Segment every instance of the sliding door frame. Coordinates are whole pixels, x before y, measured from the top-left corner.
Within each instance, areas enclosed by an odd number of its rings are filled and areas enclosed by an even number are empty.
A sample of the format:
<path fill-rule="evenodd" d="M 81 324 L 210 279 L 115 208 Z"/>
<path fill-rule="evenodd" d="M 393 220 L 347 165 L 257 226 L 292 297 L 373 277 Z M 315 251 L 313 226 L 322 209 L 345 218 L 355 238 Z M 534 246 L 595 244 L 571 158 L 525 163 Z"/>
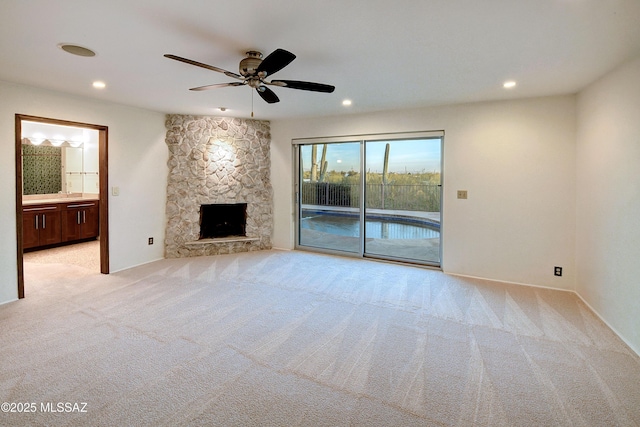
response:
<path fill-rule="evenodd" d="M 418 265 L 426 267 L 441 269 L 443 249 L 443 231 L 444 159 L 444 129 L 434 131 L 405 132 L 391 133 L 367 134 L 332 137 L 320 137 L 292 139 L 292 144 L 294 188 L 293 197 L 294 224 L 294 249 L 361 258 L 367 258 Z M 406 259 L 365 253 L 366 199 L 366 143 L 377 141 L 410 140 L 416 139 L 440 139 L 440 182 L 439 186 L 440 206 L 440 228 L 439 259 L 438 263 Z M 352 143 L 356 142 L 360 144 L 360 188 L 359 217 L 360 232 L 359 236 L 360 242 L 358 252 L 352 252 L 308 246 L 300 244 L 301 193 L 300 182 L 301 176 L 300 165 L 301 145 L 344 143 L 346 142 Z"/>

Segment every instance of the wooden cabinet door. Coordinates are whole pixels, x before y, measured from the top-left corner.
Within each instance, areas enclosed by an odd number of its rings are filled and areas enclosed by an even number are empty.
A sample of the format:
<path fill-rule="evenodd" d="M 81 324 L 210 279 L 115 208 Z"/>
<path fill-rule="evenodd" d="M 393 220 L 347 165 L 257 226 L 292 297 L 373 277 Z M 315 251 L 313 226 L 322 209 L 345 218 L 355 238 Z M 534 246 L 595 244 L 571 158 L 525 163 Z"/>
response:
<path fill-rule="evenodd" d="M 81 239 L 81 209 L 67 209 L 62 212 L 62 241 L 64 242 Z"/>
<path fill-rule="evenodd" d="M 39 215 L 40 226 L 39 231 L 39 245 L 49 245 L 61 242 L 61 219 L 60 212 L 56 211 L 57 212 L 44 212 Z"/>
<path fill-rule="evenodd" d="M 37 227 L 36 225 L 36 221 L 40 222 L 39 221 L 39 216 L 34 212 L 23 212 L 23 248 L 27 249 L 39 246 L 39 222 Z"/>
<path fill-rule="evenodd" d="M 99 210 L 97 206 L 85 208 L 81 210 L 81 230 L 80 234 L 82 239 L 89 238 L 97 237 L 99 234 Z"/>
<path fill-rule="evenodd" d="M 23 207 L 23 248 L 28 249 L 41 246 L 56 244 L 61 242 L 61 218 L 58 204 L 44 204 L 35 206 L 33 205 Z"/>
<path fill-rule="evenodd" d="M 63 207 L 62 218 L 62 241 L 66 242 L 69 241 L 85 239 L 97 237 L 99 232 L 98 210 L 98 202 L 94 201 L 81 202 L 68 204 Z"/>

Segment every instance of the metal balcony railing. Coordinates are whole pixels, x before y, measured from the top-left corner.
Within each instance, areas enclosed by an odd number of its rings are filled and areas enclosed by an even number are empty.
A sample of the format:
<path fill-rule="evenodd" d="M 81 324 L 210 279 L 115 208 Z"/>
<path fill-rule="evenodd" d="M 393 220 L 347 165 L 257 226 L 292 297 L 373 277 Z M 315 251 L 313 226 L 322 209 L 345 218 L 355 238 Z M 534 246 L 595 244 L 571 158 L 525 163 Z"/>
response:
<path fill-rule="evenodd" d="M 366 184 L 365 191 L 366 208 L 373 209 L 405 210 L 412 211 L 439 212 L 441 204 L 441 193 L 439 185 L 428 184 L 420 185 L 374 184 Z M 360 186 L 356 184 L 344 184 L 309 182 L 304 182 L 302 186 L 301 203 L 310 205 L 323 206 L 360 207 Z"/>

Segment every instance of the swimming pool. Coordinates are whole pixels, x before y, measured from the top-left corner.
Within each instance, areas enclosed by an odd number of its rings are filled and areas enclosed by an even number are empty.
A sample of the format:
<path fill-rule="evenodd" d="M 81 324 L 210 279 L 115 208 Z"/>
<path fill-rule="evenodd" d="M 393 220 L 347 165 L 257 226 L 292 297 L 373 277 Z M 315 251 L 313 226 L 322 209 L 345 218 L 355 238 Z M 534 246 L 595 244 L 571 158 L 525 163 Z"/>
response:
<path fill-rule="evenodd" d="M 368 215 L 365 227 L 365 238 L 384 239 L 427 239 L 440 237 L 439 225 L 419 219 L 411 219 L 399 217 Z M 354 215 L 338 214 L 313 211 L 305 211 L 301 220 L 301 228 L 336 235 L 352 237 L 358 237 L 360 232 L 359 217 Z"/>

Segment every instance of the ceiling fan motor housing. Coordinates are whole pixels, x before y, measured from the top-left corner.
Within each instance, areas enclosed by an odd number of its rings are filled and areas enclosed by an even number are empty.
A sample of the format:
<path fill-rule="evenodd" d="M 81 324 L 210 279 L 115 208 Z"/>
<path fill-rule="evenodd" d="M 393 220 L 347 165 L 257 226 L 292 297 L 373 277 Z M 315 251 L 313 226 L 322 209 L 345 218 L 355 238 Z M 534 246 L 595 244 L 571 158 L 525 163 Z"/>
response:
<path fill-rule="evenodd" d="M 239 66 L 239 71 L 241 75 L 245 77 L 252 76 L 257 74 L 257 69 L 262 62 L 262 53 L 257 51 L 248 51 L 246 53 L 247 57 L 241 60 Z"/>

